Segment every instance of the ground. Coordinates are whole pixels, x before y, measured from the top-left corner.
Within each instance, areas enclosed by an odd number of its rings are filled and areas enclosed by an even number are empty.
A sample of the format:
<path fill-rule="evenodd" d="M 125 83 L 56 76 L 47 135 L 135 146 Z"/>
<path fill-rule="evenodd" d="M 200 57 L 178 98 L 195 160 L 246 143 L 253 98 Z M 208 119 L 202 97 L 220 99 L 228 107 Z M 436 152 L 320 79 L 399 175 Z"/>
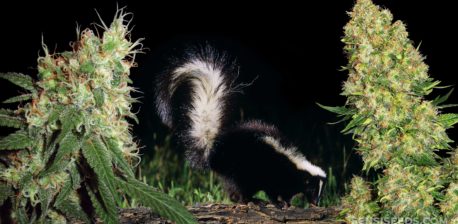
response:
<path fill-rule="evenodd" d="M 188 210 L 195 215 L 199 223 L 213 224 L 222 223 L 300 223 L 304 224 L 309 223 L 343 223 L 336 221 L 336 218 L 340 211 L 339 209 L 334 207 L 326 208 L 317 207 L 305 209 L 292 207 L 285 209 L 280 209 L 270 205 L 256 205 L 249 203 L 248 205 L 240 204 L 210 204 L 188 207 Z M 172 223 L 153 214 L 148 208 L 141 208 L 123 209 L 120 212 L 120 219 L 121 223 L 128 223 L 132 224 L 137 223 L 162 224 Z"/>

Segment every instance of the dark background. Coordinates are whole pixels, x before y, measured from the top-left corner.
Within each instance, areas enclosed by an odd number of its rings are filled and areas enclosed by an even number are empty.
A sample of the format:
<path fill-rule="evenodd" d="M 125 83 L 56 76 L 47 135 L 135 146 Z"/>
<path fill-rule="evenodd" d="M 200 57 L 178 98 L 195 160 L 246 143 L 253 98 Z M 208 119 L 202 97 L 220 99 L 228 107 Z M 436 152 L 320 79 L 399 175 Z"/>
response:
<path fill-rule="evenodd" d="M 185 47 L 208 43 L 236 58 L 240 69 L 239 82 L 247 83 L 258 77 L 252 86 L 246 88 L 240 98 L 240 111 L 244 118 L 260 118 L 277 125 L 288 137 L 299 145 L 309 159 L 325 167 L 332 167 L 339 179 L 347 177 L 359 169 L 361 161 L 349 150 L 354 146 L 350 136 L 343 136 L 339 133 L 343 125 L 330 126 L 325 123 L 337 120 L 335 115 L 318 108 L 315 101 L 327 105 L 344 105 L 345 98 L 339 95 L 342 83 L 346 78 L 346 73 L 337 70 L 346 63 L 340 40 L 343 34 L 343 27 L 348 20 L 347 11 L 351 11 L 353 0 L 323 1 L 308 1 L 304 4 L 287 2 L 248 4 L 228 1 L 221 3 L 162 1 L 121 1 L 117 3 L 134 14 L 132 39 L 145 38 L 146 54 L 138 55 L 137 60 L 139 67 L 132 70 L 133 83 L 143 92 L 142 104 L 138 105 L 141 124 L 134 127 L 134 131 L 144 147 L 143 154 L 150 154 L 153 145 L 159 143 L 168 132 L 159 122 L 153 108 L 153 78 L 169 64 L 170 58 L 182 54 Z M 76 1 L 44 2 L 26 2 L 14 1 L 0 5 L 0 44 L 1 48 L 0 72 L 14 71 L 34 75 L 37 57 L 41 52 L 41 37 L 51 50 L 61 51 L 70 49 L 69 42 L 76 38 L 76 21 L 82 28 L 92 27 L 91 23 L 99 21 L 94 9 L 98 10 L 105 22 L 110 22 L 115 12 L 117 2 Z M 376 3 L 389 8 L 397 19 L 404 21 L 415 44 L 421 43 L 420 51 L 427 56 L 426 62 L 430 67 L 430 75 L 448 85 L 457 83 L 456 67 L 458 56 L 456 25 L 458 14 L 450 1 L 411 1 L 375 0 Z M 6 82 L 1 80 L 1 100 L 18 93 L 18 89 Z M 449 102 L 458 103 L 458 93 L 453 93 Z M 450 137 L 456 139 L 457 131 L 449 131 Z M 157 133 L 158 139 L 153 139 L 153 133 Z M 455 108 L 447 112 L 458 112 Z M 434 92 L 432 97 L 441 92 Z"/>

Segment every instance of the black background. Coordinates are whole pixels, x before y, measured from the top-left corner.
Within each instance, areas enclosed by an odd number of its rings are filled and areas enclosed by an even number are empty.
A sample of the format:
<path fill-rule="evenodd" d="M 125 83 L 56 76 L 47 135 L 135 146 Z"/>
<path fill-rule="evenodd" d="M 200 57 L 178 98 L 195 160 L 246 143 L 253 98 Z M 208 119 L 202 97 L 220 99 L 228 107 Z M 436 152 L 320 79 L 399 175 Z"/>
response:
<path fill-rule="evenodd" d="M 158 143 L 152 136 L 157 133 L 159 142 L 168 131 L 159 123 L 153 108 L 153 78 L 167 66 L 171 57 L 181 54 L 187 46 L 208 43 L 236 58 L 240 69 L 239 82 L 247 83 L 258 77 L 253 85 L 244 90 L 244 94 L 239 96 L 244 118 L 260 118 L 275 124 L 303 149 L 307 156 L 320 165 L 333 168 L 346 176 L 358 169 L 359 165 L 344 166 L 344 161 L 353 143 L 350 136 L 343 136 L 339 133 L 343 125 L 328 126 L 326 122 L 336 121 L 335 116 L 317 107 L 315 101 L 327 105 L 343 105 L 346 99 L 340 95 L 342 82 L 346 79 L 346 73 L 337 70 L 346 63 L 340 40 L 343 34 L 343 27 L 348 20 L 346 11 L 350 11 L 353 4 L 352 0 L 329 1 L 281 2 L 239 3 L 228 1 L 223 2 L 133 1 L 102 2 L 88 1 L 31 2 L 3 2 L 0 8 L 0 56 L 0 72 L 15 71 L 35 76 L 36 57 L 42 53 L 41 46 L 42 37 L 50 50 L 61 51 L 70 49 L 69 42 L 76 38 L 76 21 L 82 28 L 92 27 L 91 23 L 99 21 L 94 9 L 98 10 L 105 22 L 110 22 L 117 6 L 127 6 L 127 11 L 134 12 L 132 39 L 145 38 L 146 54 L 138 55 L 137 60 L 139 67 L 132 70 L 133 83 L 143 92 L 142 104 L 136 106 L 142 123 L 134 127 L 134 131 L 144 147 L 143 154 L 150 154 L 153 144 Z M 377 4 L 389 8 L 396 18 L 405 22 L 411 38 L 415 44 L 421 43 L 420 49 L 430 67 L 430 75 L 448 85 L 455 85 L 457 81 L 456 71 L 458 46 L 456 32 L 458 16 L 450 1 L 411 1 L 377 0 Z M 17 88 L 2 80 L 0 101 L 19 92 Z M 458 103 L 458 93 L 453 93 L 449 102 Z M 450 138 L 456 139 L 457 131 L 449 131 Z M 358 163 L 357 157 L 353 155 L 350 164 Z M 433 92 L 432 97 L 442 92 Z M 455 108 L 446 112 L 457 112 Z"/>

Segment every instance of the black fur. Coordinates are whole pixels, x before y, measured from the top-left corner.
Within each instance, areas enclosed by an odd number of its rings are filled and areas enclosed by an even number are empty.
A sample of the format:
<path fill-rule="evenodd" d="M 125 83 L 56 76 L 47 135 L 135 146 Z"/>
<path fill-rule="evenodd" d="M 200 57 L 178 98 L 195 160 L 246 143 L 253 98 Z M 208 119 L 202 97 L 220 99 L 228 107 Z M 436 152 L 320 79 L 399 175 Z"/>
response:
<path fill-rule="evenodd" d="M 296 165 L 286 156 L 277 152 L 273 147 L 263 141 L 262 137 L 269 136 L 279 139 L 282 145 L 288 147 L 292 146 L 280 133 L 274 126 L 268 125 L 260 121 L 249 121 L 241 124 L 223 133 L 219 136 L 214 148 L 211 152 L 209 159 L 210 168 L 218 174 L 223 179 L 231 200 L 239 202 L 247 202 L 251 200 L 254 194 L 261 190 L 265 192 L 273 202 L 280 201 L 288 203 L 294 194 L 302 193 L 306 196 L 308 201 L 313 204 L 317 204 L 319 200 L 318 192 L 319 186 L 319 180 L 325 180 L 325 178 L 312 176 L 307 172 L 297 169 Z"/>

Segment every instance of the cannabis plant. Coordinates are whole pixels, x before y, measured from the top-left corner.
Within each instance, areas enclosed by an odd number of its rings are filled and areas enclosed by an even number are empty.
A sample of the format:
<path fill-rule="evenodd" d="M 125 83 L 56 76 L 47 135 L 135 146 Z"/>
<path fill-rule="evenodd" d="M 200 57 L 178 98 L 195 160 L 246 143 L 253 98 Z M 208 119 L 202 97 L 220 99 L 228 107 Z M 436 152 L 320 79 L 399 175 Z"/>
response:
<path fill-rule="evenodd" d="M 72 44 L 73 50 L 60 53 L 50 53 L 44 46 L 44 55 L 38 59 L 38 80 L 34 80 L 29 76 L 16 73 L 5 73 L 0 76 L 23 88 L 26 93 L 7 100 L 3 103 L 23 102 L 16 110 L 0 109 L 0 125 L 18 129 L 13 133 L 0 139 L 0 201 L 3 219 L 20 223 L 48 222 L 59 223 L 78 220 L 87 223 L 94 222 L 96 216 L 106 223 L 117 223 L 117 208 L 121 203 L 121 196 L 127 195 L 158 213 L 178 223 L 191 223 L 195 221 L 183 206 L 164 194 L 135 179 L 132 170 L 132 165 L 138 162 L 138 147 L 130 133 L 131 126 L 126 118 L 137 119 L 131 111 L 131 104 L 136 101 L 129 95 L 134 89 L 128 85 L 131 81 L 129 77 L 131 67 L 135 65 L 135 54 L 141 50 L 140 40 L 132 42 L 129 37 L 127 14 L 120 10 L 116 14 L 112 23 L 108 26 L 102 22 L 102 35 L 89 29 L 80 32 L 77 41 Z"/>
<path fill-rule="evenodd" d="M 369 217 L 398 217 L 401 223 L 409 219 L 423 220 L 427 218 L 441 218 L 444 214 L 448 219 L 456 218 L 457 211 L 457 180 L 449 176 L 456 176 L 457 169 L 446 169 L 447 160 L 437 155 L 437 151 L 442 150 L 453 152 L 449 144 L 453 141 L 446 135 L 446 130 L 458 122 L 458 114 L 445 114 L 438 111 L 448 105 L 442 105 L 451 93 L 429 101 L 425 98 L 433 89 L 442 88 L 439 83 L 428 76 L 428 67 L 423 61 L 423 57 L 410 41 L 404 24 L 400 21 L 392 22 L 393 17 L 390 12 L 375 5 L 369 0 L 358 0 L 350 15 L 351 19 L 344 29 L 345 35 L 342 39 L 349 62 L 344 69 L 348 71 L 348 80 L 344 82 L 342 95 L 348 97 L 344 107 L 322 107 L 338 114 L 349 124 L 341 132 L 352 134 L 357 144 L 356 151 L 361 155 L 364 162 L 363 171 L 373 171 L 378 175 L 376 181 L 368 182 L 356 176 L 351 185 L 351 192 L 342 200 L 348 221 Z"/>

